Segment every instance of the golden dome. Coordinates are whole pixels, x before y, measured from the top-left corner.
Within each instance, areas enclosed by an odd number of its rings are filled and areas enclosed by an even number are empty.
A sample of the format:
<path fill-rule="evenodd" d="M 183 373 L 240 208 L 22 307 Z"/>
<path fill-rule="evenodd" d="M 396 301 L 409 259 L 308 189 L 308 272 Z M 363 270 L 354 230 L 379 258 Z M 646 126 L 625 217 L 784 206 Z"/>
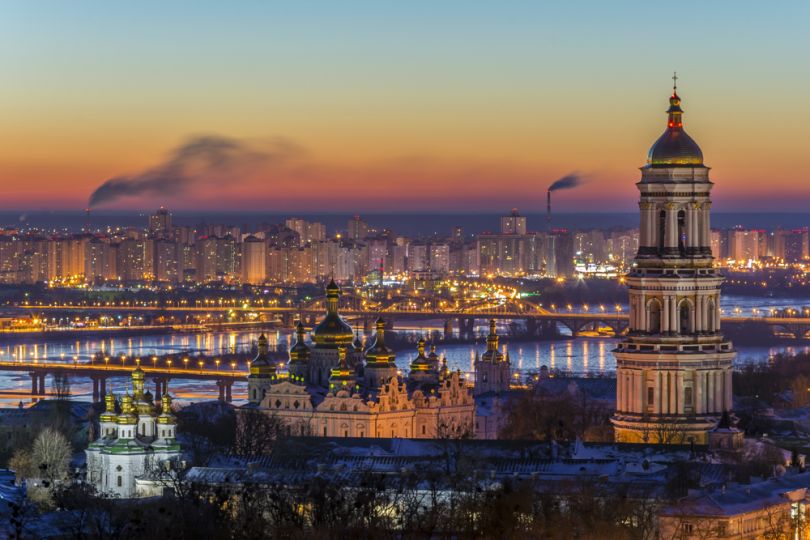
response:
<path fill-rule="evenodd" d="M 384 337 L 385 333 L 385 322 L 381 317 L 376 320 L 376 332 L 374 344 L 367 350 L 365 354 L 367 366 L 386 364 L 393 364 L 395 360 L 395 353 L 385 345 Z"/>
<path fill-rule="evenodd" d="M 137 424 L 138 420 L 136 415 L 132 397 L 128 394 L 126 394 L 122 397 L 121 404 L 121 414 L 117 418 L 117 424 Z"/>
<path fill-rule="evenodd" d="M 319 324 L 315 327 L 311 333 L 312 340 L 316 345 L 321 347 L 336 348 L 342 346 L 350 345 L 354 337 L 353 329 L 338 315 L 338 302 L 340 294 L 340 289 L 332 279 L 326 288 L 326 315 Z"/>
<path fill-rule="evenodd" d="M 424 338 L 420 338 L 417 344 L 417 350 L 418 354 L 412 361 L 410 365 L 410 371 L 426 371 L 430 370 L 432 366 L 430 361 L 425 355 L 425 342 Z"/>
<path fill-rule="evenodd" d="M 490 332 L 487 338 L 487 351 L 482 355 L 481 360 L 485 362 L 498 362 L 503 360 L 503 354 L 498 350 L 499 346 L 499 338 L 496 332 L 496 323 L 495 319 L 490 319 Z"/>
<path fill-rule="evenodd" d="M 111 390 L 105 397 L 105 410 L 100 416 L 100 421 L 105 422 L 115 422 L 117 419 L 115 408 L 116 404 L 114 395 Z"/>
<path fill-rule="evenodd" d="M 668 110 L 668 121 L 667 128 L 649 150 L 647 162 L 649 167 L 703 167 L 703 154 L 696 142 L 684 131 L 682 119 L 683 111 L 680 106 L 681 101 L 675 90 L 670 98 L 670 106 Z"/>
<path fill-rule="evenodd" d="M 257 346 L 258 350 L 257 355 L 251 362 L 250 367 L 250 377 L 273 377 L 276 373 L 276 366 L 270 359 L 268 353 L 268 341 L 265 335 L 261 334 L 258 340 Z"/>

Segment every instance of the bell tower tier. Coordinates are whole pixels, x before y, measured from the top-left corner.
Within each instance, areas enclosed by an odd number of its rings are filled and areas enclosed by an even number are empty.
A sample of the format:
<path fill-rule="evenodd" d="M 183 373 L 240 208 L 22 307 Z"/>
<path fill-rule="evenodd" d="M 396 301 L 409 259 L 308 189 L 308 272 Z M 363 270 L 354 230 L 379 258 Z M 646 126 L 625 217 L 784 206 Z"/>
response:
<path fill-rule="evenodd" d="M 736 353 L 720 331 L 720 287 L 724 279 L 713 266 L 710 237 L 711 182 L 699 147 L 683 130 L 680 98 L 673 90 L 666 132 L 654 144 L 637 186 L 640 192 L 640 244 L 633 266 L 626 276 L 630 309 L 628 334 L 614 351 L 617 364 L 617 394 L 616 411 L 612 419 L 617 442 L 644 442 L 664 444 L 708 443 L 708 433 L 732 406 L 732 363 Z"/>

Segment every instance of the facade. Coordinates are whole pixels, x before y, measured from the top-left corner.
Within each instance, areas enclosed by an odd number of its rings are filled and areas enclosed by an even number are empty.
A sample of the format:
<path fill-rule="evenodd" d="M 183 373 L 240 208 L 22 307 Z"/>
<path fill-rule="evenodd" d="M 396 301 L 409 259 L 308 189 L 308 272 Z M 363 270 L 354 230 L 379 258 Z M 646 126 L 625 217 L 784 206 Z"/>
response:
<path fill-rule="evenodd" d="M 810 537 L 810 532 L 807 527 L 810 478 L 810 471 L 798 474 L 776 477 L 755 483 L 734 485 L 707 493 L 703 491 L 690 495 L 663 509 L 659 518 L 659 538 L 695 539 L 722 538 L 736 539 L 789 538 L 804 539 Z"/>
<path fill-rule="evenodd" d="M 259 343 L 259 353 L 252 363 L 248 381 L 249 407 L 277 416 L 287 424 L 289 433 L 331 437 L 431 438 L 482 434 L 495 437 L 493 411 L 499 409 L 488 406 L 483 430 L 476 417 L 476 404 L 473 393 L 460 372 L 450 372 L 433 347 L 427 354 L 425 340 L 420 340 L 407 377 L 400 374 L 395 363 L 396 355 L 385 343 L 385 321 L 378 319 L 374 344 L 364 350 L 349 325 L 338 314 L 339 287 L 332 282 L 327 286 L 326 315 L 311 333 L 311 342 L 306 344 L 304 327 L 298 323 L 296 341 L 290 350 L 288 374 L 279 373 L 267 354 L 266 340 Z M 510 374 L 508 361 L 497 350 L 497 335 L 490 335 L 489 350 L 482 358 L 480 368 L 488 371 L 484 378 L 503 391 L 508 389 Z M 495 387 L 486 386 L 487 396 L 491 397 Z"/>
<path fill-rule="evenodd" d="M 124 498 L 129 498 L 153 495 L 160 492 L 160 485 L 153 480 L 154 474 L 168 463 L 179 461 L 182 451 L 176 440 L 176 420 L 171 410 L 171 398 L 168 393 L 163 395 L 159 414 L 150 391 L 144 391 L 144 371 L 139 368 L 132 372 L 132 395 L 126 393 L 118 402 L 111 391 L 105 398 L 106 409 L 99 418 L 99 437 L 89 445 L 86 451 L 87 467 L 87 480 L 99 493 Z"/>
<path fill-rule="evenodd" d="M 639 182 L 641 218 L 640 243 L 633 268 L 626 277 L 630 299 L 629 333 L 614 351 L 617 362 L 617 391 L 616 410 L 613 420 L 617 442 L 683 443 L 691 441 L 705 445 L 722 415 L 732 408 L 732 361 L 735 355 L 732 345 L 720 332 L 720 288 L 723 278 L 714 267 L 710 243 L 710 192 L 712 185 L 700 148 L 683 130 L 681 100 L 674 90 L 670 100 L 667 129 L 651 148 Z"/>

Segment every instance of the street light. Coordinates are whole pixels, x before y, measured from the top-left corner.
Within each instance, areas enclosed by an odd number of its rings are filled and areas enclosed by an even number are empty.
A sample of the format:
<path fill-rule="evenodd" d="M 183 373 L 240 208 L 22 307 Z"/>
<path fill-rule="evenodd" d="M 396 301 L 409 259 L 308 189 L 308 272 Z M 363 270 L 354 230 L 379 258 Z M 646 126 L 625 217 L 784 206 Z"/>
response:
<path fill-rule="evenodd" d="M 215 359 L 216 369 L 219 370 L 220 360 L 221 359 Z"/>
<path fill-rule="evenodd" d="M 184 368 L 187 369 L 188 369 L 188 364 L 189 360 L 188 357 L 184 357 L 186 358 L 183 358 Z"/>

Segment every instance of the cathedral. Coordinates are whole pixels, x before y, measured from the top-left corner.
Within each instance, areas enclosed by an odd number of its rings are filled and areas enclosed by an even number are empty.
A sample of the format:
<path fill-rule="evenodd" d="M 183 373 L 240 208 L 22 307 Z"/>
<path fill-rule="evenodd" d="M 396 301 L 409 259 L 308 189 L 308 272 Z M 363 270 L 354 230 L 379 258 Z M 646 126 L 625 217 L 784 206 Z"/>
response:
<path fill-rule="evenodd" d="M 86 451 L 87 465 L 87 481 L 101 494 L 125 498 L 161 495 L 162 485 L 154 479 L 154 472 L 168 463 L 180 460 L 182 450 L 176 440 L 176 419 L 171 410 L 172 399 L 167 392 L 162 396 L 160 410 L 155 405 L 152 394 L 144 389 L 145 372 L 139 367 L 132 372 L 132 395 L 126 393 L 118 402 L 112 392 L 105 396 L 105 410 L 99 417 L 99 437 L 89 445 Z"/>
<path fill-rule="evenodd" d="M 259 338 L 257 357 L 252 361 L 248 381 L 248 407 L 275 415 L 284 421 L 290 434 L 338 437 L 382 437 L 421 438 L 463 437 L 492 438 L 497 437 L 499 405 L 509 389 L 510 377 L 509 359 L 499 352 L 495 323 L 491 320 L 487 351 L 475 364 L 477 378 L 486 382 L 475 392 L 459 371 L 451 371 L 432 345 L 428 353 L 424 339 L 419 340 L 407 376 L 402 376 L 395 364 L 396 354 L 385 342 L 385 320 L 378 319 L 373 343 L 365 351 L 349 325 L 338 314 L 340 288 L 331 280 L 326 289 L 326 315 L 310 334 L 310 343 L 306 343 L 306 333 L 300 321 L 296 328 L 296 339 L 289 352 L 288 373 L 281 373 L 269 358 L 267 338 Z"/>
<path fill-rule="evenodd" d="M 618 442 L 645 442 L 663 444 L 708 443 L 721 417 L 727 416 L 732 407 L 732 364 L 736 352 L 720 331 L 720 289 L 723 278 L 714 267 L 710 239 L 711 182 L 701 149 L 683 128 L 683 112 L 676 85 L 670 98 L 666 130 L 649 150 L 647 164 L 641 168 L 641 179 L 637 184 L 640 195 L 640 233 L 639 248 L 633 265 L 626 277 L 630 309 L 628 334 L 614 351 L 617 364 L 617 394 L 616 411 L 612 419 Z"/>

